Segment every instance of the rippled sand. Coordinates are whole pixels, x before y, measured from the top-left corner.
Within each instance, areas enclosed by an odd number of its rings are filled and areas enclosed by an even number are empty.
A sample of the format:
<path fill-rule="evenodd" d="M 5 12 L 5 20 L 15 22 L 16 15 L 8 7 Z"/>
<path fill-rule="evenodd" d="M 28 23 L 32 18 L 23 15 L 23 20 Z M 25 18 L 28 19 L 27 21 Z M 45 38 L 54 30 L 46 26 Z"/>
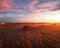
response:
<path fill-rule="evenodd" d="M 40 25 L 36 27 L 33 27 L 33 25 L 31 26 L 27 25 L 29 26 L 25 26 L 21 27 L 21 25 L 16 25 L 18 24 L 14 25 L 1 25 L 0 28 L 0 48 L 60 48 L 60 26 L 53 25 L 45 26 Z"/>

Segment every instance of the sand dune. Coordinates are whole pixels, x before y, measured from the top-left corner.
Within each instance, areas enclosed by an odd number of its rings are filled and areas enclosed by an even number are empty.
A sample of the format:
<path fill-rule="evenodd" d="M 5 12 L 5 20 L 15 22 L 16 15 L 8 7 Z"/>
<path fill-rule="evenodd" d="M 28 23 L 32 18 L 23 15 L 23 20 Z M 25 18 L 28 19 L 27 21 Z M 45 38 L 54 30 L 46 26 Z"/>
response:
<path fill-rule="evenodd" d="M 42 25 L 40 24 L 39 26 L 39 23 L 37 27 L 37 24 L 31 24 L 33 25 L 29 24 L 26 24 L 28 25 L 24 24 L 23 25 L 21 24 L 8 24 L 6 25 L 0 25 L 0 48 L 60 48 L 60 25 L 56 25 L 52 24 L 48 25 L 44 24 Z M 36 26 L 33 26 L 34 25 Z"/>

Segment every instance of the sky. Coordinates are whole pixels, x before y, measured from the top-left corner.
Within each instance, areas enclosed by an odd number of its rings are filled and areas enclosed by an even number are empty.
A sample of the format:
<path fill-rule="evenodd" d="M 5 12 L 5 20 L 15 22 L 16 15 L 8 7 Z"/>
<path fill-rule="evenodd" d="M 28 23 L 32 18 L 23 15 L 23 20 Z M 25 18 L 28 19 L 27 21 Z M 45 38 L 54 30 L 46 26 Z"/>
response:
<path fill-rule="evenodd" d="M 3 22 L 60 22 L 60 0 L 0 0 L 0 21 Z"/>

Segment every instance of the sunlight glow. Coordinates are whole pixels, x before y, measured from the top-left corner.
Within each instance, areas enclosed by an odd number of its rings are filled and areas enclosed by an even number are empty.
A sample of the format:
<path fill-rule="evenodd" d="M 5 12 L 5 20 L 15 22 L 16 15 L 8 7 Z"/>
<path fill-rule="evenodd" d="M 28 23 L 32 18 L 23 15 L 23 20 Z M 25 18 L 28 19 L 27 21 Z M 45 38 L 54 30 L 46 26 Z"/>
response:
<path fill-rule="evenodd" d="M 60 10 L 58 11 L 50 11 L 40 12 L 42 13 L 36 15 L 34 16 L 38 16 L 34 18 L 36 22 L 41 22 L 54 23 L 60 23 Z"/>
<path fill-rule="evenodd" d="M 56 23 L 60 22 L 60 14 L 56 14 L 55 13 L 51 14 L 47 16 L 44 18 L 46 21 L 47 22 Z"/>

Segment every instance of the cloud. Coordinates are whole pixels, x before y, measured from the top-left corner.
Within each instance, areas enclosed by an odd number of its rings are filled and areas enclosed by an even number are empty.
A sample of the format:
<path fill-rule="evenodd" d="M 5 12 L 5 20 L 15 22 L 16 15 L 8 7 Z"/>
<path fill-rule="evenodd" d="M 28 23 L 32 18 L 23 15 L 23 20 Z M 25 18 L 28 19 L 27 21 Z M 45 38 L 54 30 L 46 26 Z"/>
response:
<path fill-rule="evenodd" d="M 49 10 L 49 11 L 54 8 L 54 4 L 50 2 L 46 3 L 48 2 L 41 4 L 40 3 L 37 7 L 33 6 L 31 7 L 33 8 L 28 8 L 31 10 L 16 10 L 17 12 L 21 12 L 26 13 L 24 12 L 28 13 L 26 12 L 31 13 L 40 13 L 38 12 Z M 33 9 L 34 8 L 36 9 Z"/>
<path fill-rule="evenodd" d="M 7 2 L 8 0 L 2 0 L 2 1 L 0 0 L 0 12 L 3 12 L 11 9 L 11 5 L 9 4 L 9 2 Z M 10 1 L 10 0 L 9 1 Z"/>
<path fill-rule="evenodd" d="M 49 9 L 53 7 L 52 3 L 45 3 L 39 6 L 38 5 L 38 9 Z"/>
<path fill-rule="evenodd" d="M 6 2 L 0 2 L 0 7 L 10 7 L 10 5 Z"/>
<path fill-rule="evenodd" d="M 29 4 L 33 5 L 37 4 L 39 1 L 40 0 L 31 0 L 33 1 Z"/>
<path fill-rule="evenodd" d="M 35 6 L 35 5 L 39 3 L 39 0 L 32 0 L 30 4 L 28 6 L 29 9 L 33 9 Z"/>
<path fill-rule="evenodd" d="M 56 2 L 53 9 L 51 9 L 51 11 L 58 10 L 60 10 L 60 2 Z"/>
<path fill-rule="evenodd" d="M 10 2 L 8 3 L 15 1 L 13 0 L 0 0 L 0 2 Z"/>
<path fill-rule="evenodd" d="M 37 13 L 43 11 L 49 10 L 53 8 L 55 6 L 50 2 L 46 3 L 45 3 L 37 6 L 35 10 L 30 10 L 30 12 L 35 13 Z"/>
<path fill-rule="evenodd" d="M 43 11 L 51 11 L 60 10 L 60 3 L 58 2 L 47 2 L 42 4 L 41 4 L 37 6 L 35 10 L 30 10 L 29 12 L 33 13 L 37 13 Z"/>
<path fill-rule="evenodd" d="M 14 3 L 15 0 L 0 0 L 0 12 L 8 11 L 6 12 L 10 11 L 11 12 L 15 12 L 28 13 L 37 13 L 43 11 L 50 10 L 48 11 L 59 10 L 60 8 L 60 3 L 56 2 L 47 2 L 43 3 L 42 1 L 42 4 L 39 4 L 40 0 L 33 0 L 29 3 L 25 5 L 24 3 L 23 7 L 20 3 L 18 4 Z M 39 5 L 36 5 L 37 4 Z"/>

